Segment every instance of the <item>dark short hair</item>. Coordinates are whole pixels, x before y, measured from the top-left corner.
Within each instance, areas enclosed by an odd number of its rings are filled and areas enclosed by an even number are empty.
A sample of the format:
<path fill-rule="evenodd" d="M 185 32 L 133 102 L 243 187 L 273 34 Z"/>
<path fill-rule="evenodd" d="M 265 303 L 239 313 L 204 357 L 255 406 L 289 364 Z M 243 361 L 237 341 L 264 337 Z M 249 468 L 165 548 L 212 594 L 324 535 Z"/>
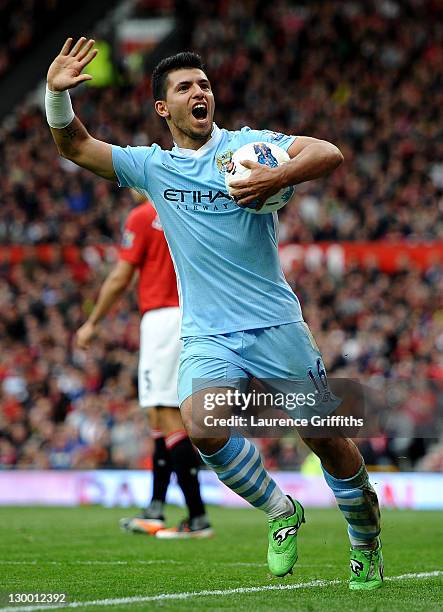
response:
<path fill-rule="evenodd" d="M 152 93 L 154 101 L 166 99 L 166 82 L 169 73 L 178 69 L 193 68 L 204 70 L 204 66 L 201 58 L 199 54 L 192 52 L 180 52 L 180 53 L 167 57 L 160 61 L 154 69 L 152 75 L 151 83 L 152 85 Z"/>

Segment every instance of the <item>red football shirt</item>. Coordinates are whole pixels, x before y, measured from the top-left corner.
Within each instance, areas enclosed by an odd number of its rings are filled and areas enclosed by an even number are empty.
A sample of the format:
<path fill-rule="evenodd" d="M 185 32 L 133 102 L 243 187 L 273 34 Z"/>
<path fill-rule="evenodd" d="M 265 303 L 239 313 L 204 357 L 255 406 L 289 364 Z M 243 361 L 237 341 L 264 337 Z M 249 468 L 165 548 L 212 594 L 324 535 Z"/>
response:
<path fill-rule="evenodd" d="M 146 202 L 134 208 L 129 214 L 124 227 L 119 253 L 119 258 L 138 267 L 139 271 L 138 288 L 138 298 L 139 308 L 141 313 L 158 308 L 178 306 L 179 302 L 178 297 L 176 276 L 166 240 L 157 213 L 150 203 Z"/>

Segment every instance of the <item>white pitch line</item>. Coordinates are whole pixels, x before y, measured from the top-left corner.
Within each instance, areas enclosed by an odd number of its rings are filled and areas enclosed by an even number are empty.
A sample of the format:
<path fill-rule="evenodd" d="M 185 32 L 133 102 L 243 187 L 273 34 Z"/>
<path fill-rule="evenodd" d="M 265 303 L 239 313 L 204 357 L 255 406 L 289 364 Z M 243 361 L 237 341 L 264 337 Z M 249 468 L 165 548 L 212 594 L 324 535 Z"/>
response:
<path fill-rule="evenodd" d="M 411 579 L 433 577 L 443 576 L 443 570 L 432 570 L 434 571 L 415 573 L 408 573 L 396 576 L 389 576 L 384 579 L 387 581 L 406 580 Z"/>
<path fill-rule="evenodd" d="M 55 609 L 125 605 L 158 601 L 177 600 L 189 599 L 198 597 L 219 596 L 225 596 L 272 591 L 296 590 L 301 589 L 333 586 L 339 584 L 346 582 L 343 580 L 336 579 L 334 580 L 314 580 L 309 582 L 290 584 L 266 585 L 254 587 L 242 587 L 231 589 L 209 590 L 175 593 L 167 593 L 150 596 L 138 596 L 121 598 L 71 602 L 71 603 L 61 606 L 57 605 L 10 607 L 0 608 L 0 612 L 9 612 L 12 610 L 16 612 L 31 612 L 44 611 L 50 609 Z M 435 570 L 431 571 L 418 573 L 409 573 L 395 576 L 387 577 L 386 581 L 397 581 L 415 579 L 419 579 L 443 576 L 443 570 Z"/>

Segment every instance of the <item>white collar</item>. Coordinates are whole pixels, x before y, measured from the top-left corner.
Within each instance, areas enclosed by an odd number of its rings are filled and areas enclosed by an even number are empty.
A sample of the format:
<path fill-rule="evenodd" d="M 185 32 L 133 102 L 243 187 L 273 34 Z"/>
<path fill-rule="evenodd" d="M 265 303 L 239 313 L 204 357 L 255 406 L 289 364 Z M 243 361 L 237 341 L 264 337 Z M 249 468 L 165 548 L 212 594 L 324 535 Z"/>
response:
<path fill-rule="evenodd" d="M 198 158 L 205 154 L 208 150 L 212 148 L 218 144 L 222 136 L 221 131 L 215 123 L 213 123 L 213 128 L 210 139 L 203 145 L 197 150 L 179 147 L 175 142 L 171 153 L 175 153 L 185 157 L 194 157 Z"/>

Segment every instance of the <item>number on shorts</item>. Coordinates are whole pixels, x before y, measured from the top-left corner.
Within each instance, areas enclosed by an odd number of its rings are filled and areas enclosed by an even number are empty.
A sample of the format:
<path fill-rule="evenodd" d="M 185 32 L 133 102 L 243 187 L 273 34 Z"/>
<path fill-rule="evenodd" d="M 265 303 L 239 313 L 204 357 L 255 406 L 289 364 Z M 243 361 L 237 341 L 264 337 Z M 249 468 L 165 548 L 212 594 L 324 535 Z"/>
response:
<path fill-rule="evenodd" d="M 322 365 L 321 359 L 317 359 L 317 371 L 315 375 L 311 367 L 308 371 L 308 375 L 315 388 L 317 394 L 322 395 L 324 400 L 330 395 L 329 386 L 325 369 Z"/>
<path fill-rule="evenodd" d="M 143 378 L 145 385 L 147 393 L 148 392 L 151 390 L 151 386 L 152 386 L 150 370 L 144 370 L 143 373 Z"/>

